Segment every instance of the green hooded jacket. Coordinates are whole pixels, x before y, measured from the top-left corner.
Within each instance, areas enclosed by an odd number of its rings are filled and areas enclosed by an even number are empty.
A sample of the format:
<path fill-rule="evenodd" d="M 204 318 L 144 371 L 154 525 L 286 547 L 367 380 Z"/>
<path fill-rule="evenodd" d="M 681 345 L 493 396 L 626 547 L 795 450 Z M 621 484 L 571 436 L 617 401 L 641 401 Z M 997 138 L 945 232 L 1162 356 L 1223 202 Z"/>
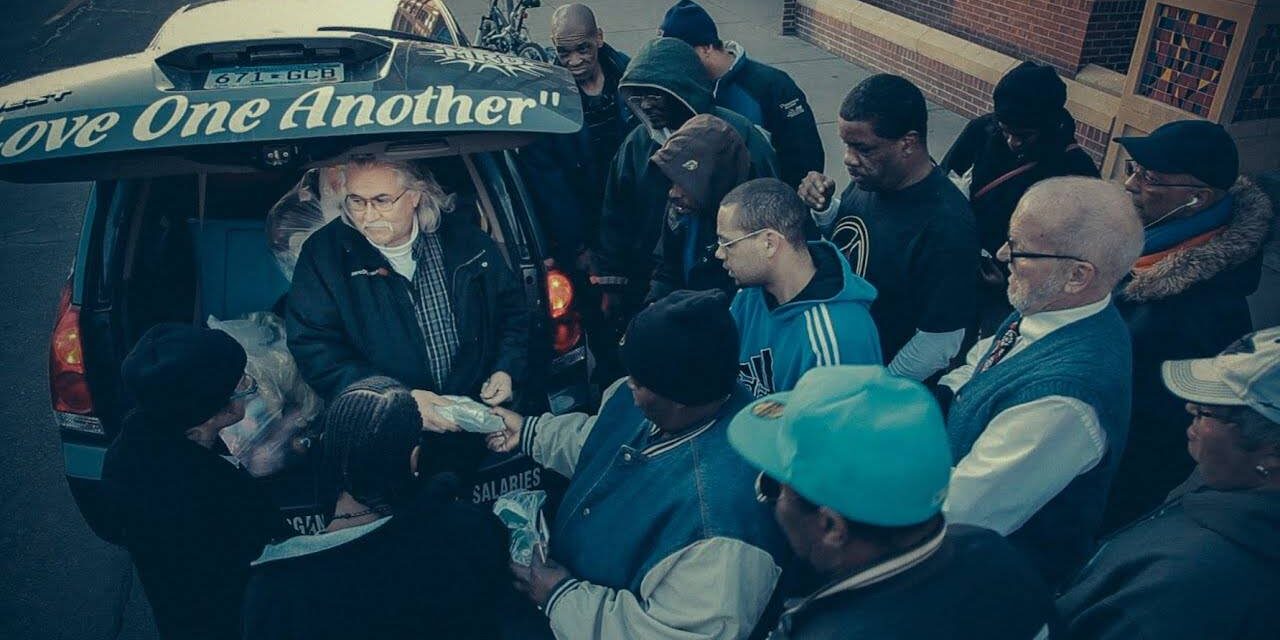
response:
<path fill-rule="evenodd" d="M 649 159 L 661 147 L 642 117 L 642 122 L 627 135 L 614 158 L 606 186 L 601 218 L 600 249 L 592 265 L 592 282 L 601 287 L 632 290 L 643 296 L 658 260 L 655 254 L 662 230 L 670 181 Z M 766 135 L 746 117 L 714 105 L 711 82 L 692 48 L 676 38 L 658 38 L 647 43 L 631 61 L 619 84 L 619 90 L 625 94 L 628 89 L 656 89 L 666 92 L 684 104 L 694 114 L 711 114 L 730 124 L 745 140 L 751 161 L 750 179 L 778 176 L 779 170 L 775 153 Z"/>

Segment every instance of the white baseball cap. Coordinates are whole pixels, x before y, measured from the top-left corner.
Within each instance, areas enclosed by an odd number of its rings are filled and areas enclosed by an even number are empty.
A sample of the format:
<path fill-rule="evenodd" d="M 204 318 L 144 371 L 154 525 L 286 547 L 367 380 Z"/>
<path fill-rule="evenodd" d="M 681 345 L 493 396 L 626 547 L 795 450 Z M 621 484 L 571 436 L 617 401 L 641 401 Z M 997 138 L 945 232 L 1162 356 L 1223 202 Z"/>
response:
<path fill-rule="evenodd" d="M 1162 375 L 1166 387 L 1178 397 L 1199 404 L 1231 406 L 1248 406 L 1274 422 L 1280 423 L 1280 325 L 1247 335 L 1234 343 L 1217 356 L 1209 358 L 1169 361 L 1162 363 Z"/>

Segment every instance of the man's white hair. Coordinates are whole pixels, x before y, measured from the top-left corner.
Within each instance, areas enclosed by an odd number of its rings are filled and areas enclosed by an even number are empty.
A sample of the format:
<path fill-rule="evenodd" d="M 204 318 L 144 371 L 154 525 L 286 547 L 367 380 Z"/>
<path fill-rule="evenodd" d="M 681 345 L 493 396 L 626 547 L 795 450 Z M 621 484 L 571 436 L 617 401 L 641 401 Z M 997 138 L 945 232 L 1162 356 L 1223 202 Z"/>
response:
<path fill-rule="evenodd" d="M 456 196 L 445 192 L 429 171 L 407 162 L 380 159 L 373 156 L 359 156 L 338 167 L 337 175 L 339 201 L 343 201 L 347 195 L 346 184 L 346 172 L 352 170 L 366 170 L 380 168 L 391 170 L 398 176 L 401 187 L 418 192 L 422 195 L 415 213 L 418 221 L 420 232 L 432 233 L 438 229 L 442 214 L 450 212 L 454 209 Z M 343 216 L 347 223 L 355 226 L 344 206 Z"/>
<path fill-rule="evenodd" d="M 1053 252 L 1080 257 L 1096 266 L 1098 284 L 1110 291 L 1125 277 L 1141 254 L 1144 246 L 1144 229 L 1130 198 L 1119 184 L 1095 178 L 1081 177 L 1060 177 L 1042 180 L 1029 188 L 1016 215 L 1033 218 L 1042 225 Z"/>

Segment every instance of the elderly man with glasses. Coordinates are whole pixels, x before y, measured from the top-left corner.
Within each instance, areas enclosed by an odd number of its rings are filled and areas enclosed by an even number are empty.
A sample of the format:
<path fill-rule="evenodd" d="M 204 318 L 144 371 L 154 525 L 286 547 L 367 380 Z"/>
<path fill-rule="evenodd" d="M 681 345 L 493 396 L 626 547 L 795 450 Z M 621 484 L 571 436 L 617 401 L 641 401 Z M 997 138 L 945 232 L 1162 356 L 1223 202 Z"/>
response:
<path fill-rule="evenodd" d="M 1191 472 L 1191 461 L 1180 455 L 1183 445 L 1179 426 L 1185 421 L 1181 402 L 1162 385 L 1159 373 L 1162 361 L 1212 356 L 1253 327 L 1247 298 L 1259 287 L 1263 248 L 1274 220 L 1273 203 L 1251 179 L 1239 175 L 1238 153 L 1232 138 L 1221 125 L 1204 121 L 1178 121 L 1160 127 L 1147 136 L 1118 138 L 1129 155 L 1126 188 L 1145 225 L 1145 248 L 1131 275 L 1118 288 L 1115 299 L 1133 340 L 1134 364 L 1133 414 L 1129 442 L 1111 494 L 1104 526 L 1112 530 L 1158 506 L 1166 494 Z"/>
<path fill-rule="evenodd" d="M 739 288 L 730 308 L 740 333 L 739 381 L 757 397 L 792 389 L 803 373 L 816 366 L 881 363 L 880 339 L 869 309 L 877 290 L 854 272 L 840 250 L 829 241 L 806 242 L 804 230 L 810 210 L 791 187 L 777 178 L 765 178 L 748 181 L 728 193 L 720 204 L 716 225 L 716 255 Z"/>
<path fill-rule="evenodd" d="M 408 164 L 363 157 L 339 168 L 344 196 L 342 216 L 315 232 L 302 247 L 285 310 L 289 346 L 306 381 L 328 400 L 353 382 L 375 375 L 391 377 L 412 390 L 428 431 L 457 431 L 435 408 L 448 402 L 442 395 L 474 396 L 493 406 L 510 401 L 525 371 L 528 315 L 522 288 L 492 240 L 471 221 L 446 215 L 453 201 L 429 175 Z M 453 443 L 477 456 L 484 451 L 481 442 Z"/>
<path fill-rule="evenodd" d="M 1100 525 L 1107 492 L 1124 447 L 1130 412 L 1131 351 L 1128 333 L 1110 294 L 1138 257 L 1142 244 L 1142 227 L 1128 198 L 1118 186 L 1091 178 L 1069 177 L 1048 179 L 1029 188 L 1013 214 L 1008 239 L 996 255 L 1009 266 L 1008 298 L 1014 310 L 993 337 L 980 341 L 968 354 L 966 364 L 940 379 L 939 396 L 949 406 L 947 428 L 956 465 L 945 510 L 949 521 L 985 526 L 1006 536 L 1029 555 L 1049 583 L 1057 585 L 1070 576 L 1088 554 Z"/>

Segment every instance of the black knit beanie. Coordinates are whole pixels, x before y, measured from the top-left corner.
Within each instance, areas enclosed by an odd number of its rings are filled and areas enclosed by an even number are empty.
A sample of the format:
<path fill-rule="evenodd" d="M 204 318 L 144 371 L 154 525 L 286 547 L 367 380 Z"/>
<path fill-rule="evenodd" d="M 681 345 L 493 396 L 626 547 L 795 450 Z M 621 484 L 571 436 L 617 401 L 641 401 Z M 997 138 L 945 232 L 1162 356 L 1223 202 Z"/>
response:
<path fill-rule="evenodd" d="M 707 291 L 676 291 L 640 312 L 632 321 L 623 339 L 620 350 L 623 364 L 636 383 L 667 399 L 690 406 L 708 403 L 727 396 L 735 384 L 738 367 L 739 333 L 728 308 L 728 298 L 721 290 Z"/>
<path fill-rule="evenodd" d="M 123 362 L 121 372 L 124 391 L 135 399 L 137 411 L 146 419 L 137 422 L 153 432 L 163 430 L 171 435 L 179 434 L 208 420 L 228 405 L 231 396 L 244 374 L 247 358 L 245 351 L 232 337 L 225 332 L 176 323 L 161 323 L 146 331 Z"/>
<path fill-rule="evenodd" d="M 388 377 L 370 377 L 349 385 L 327 406 L 324 416 L 323 455 L 322 465 L 325 473 L 341 488 L 368 506 L 393 506 L 408 496 L 414 486 L 409 467 L 409 457 L 421 436 L 422 421 L 416 402 L 407 388 Z"/>
<path fill-rule="evenodd" d="M 667 10 L 659 29 L 660 35 L 664 37 L 671 37 L 680 39 L 692 46 L 712 45 L 720 40 L 715 22 L 704 8 L 691 0 L 681 0 Z"/>
<path fill-rule="evenodd" d="M 1007 126 L 1018 129 L 1042 129 L 1055 126 L 1061 122 L 1067 98 L 1066 85 L 1052 67 L 1039 65 L 1027 60 L 1010 71 L 998 82 L 993 92 L 996 118 Z"/>

